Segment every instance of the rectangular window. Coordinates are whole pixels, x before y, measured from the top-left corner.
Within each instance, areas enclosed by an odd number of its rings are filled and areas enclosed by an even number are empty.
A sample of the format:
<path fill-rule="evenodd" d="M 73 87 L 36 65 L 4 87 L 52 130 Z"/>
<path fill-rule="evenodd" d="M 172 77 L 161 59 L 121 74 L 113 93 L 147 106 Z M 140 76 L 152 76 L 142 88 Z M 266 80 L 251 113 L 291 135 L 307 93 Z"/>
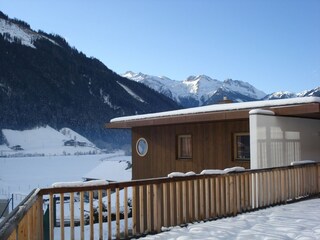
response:
<path fill-rule="evenodd" d="M 179 135 L 177 140 L 178 142 L 178 153 L 177 155 L 178 159 L 191 159 L 192 157 L 192 139 L 191 135 Z"/>
<path fill-rule="evenodd" d="M 234 160 L 250 160 L 250 137 L 249 133 L 238 133 L 234 134 Z"/>

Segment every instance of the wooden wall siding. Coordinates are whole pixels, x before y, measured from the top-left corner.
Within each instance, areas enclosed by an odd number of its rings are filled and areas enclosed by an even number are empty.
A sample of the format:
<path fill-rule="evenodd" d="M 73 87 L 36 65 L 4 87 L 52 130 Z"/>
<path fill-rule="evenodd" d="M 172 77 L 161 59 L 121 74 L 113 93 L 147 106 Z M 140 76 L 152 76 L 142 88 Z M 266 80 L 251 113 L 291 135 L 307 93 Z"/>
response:
<path fill-rule="evenodd" d="M 246 120 L 222 121 L 206 123 L 171 125 L 132 128 L 132 137 L 133 179 L 140 179 L 156 177 L 163 177 L 172 172 L 176 171 L 185 172 L 192 171 L 199 173 L 204 169 L 222 169 L 234 166 L 242 166 L 246 168 L 250 168 L 250 162 L 246 161 L 233 161 L 233 133 L 242 132 L 249 132 L 249 122 Z M 193 143 L 193 155 L 192 159 L 180 160 L 176 160 L 176 137 L 180 134 L 191 134 Z M 149 151 L 144 157 L 140 157 L 136 152 L 136 142 L 140 137 L 144 137 L 148 142 Z"/>

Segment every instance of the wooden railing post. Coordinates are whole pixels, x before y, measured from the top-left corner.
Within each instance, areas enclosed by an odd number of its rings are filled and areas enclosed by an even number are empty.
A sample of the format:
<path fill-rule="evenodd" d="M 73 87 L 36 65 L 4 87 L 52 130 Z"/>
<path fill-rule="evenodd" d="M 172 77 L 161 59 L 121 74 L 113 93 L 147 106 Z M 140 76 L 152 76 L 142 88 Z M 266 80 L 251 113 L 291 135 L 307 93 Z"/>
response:
<path fill-rule="evenodd" d="M 128 225 L 128 212 L 129 214 L 128 207 L 128 189 L 126 186 L 124 189 L 124 204 L 123 202 L 124 206 L 124 229 L 125 227 L 124 233 L 124 237 L 127 239 L 129 235 L 128 228 L 129 228 Z"/>
<path fill-rule="evenodd" d="M 169 226 L 169 216 L 168 212 L 169 214 L 168 199 L 168 183 L 164 183 L 162 184 L 163 192 L 162 190 L 163 194 L 163 210 L 164 222 L 164 226 L 167 227 Z"/>
<path fill-rule="evenodd" d="M 133 186 L 132 189 L 132 231 L 133 235 L 136 235 L 137 233 L 137 186 Z"/>
<path fill-rule="evenodd" d="M 204 181 L 205 196 L 204 201 L 205 199 L 205 216 L 204 214 L 205 219 L 209 219 L 210 215 L 210 179 L 208 178 L 206 178 L 204 179 L 205 183 Z"/>
<path fill-rule="evenodd" d="M 201 179 L 197 182 L 199 182 L 199 191 L 198 195 L 199 199 L 199 219 L 204 219 L 205 217 L 204 211 L 205 211 L 204 194 L 205 189 L 204 188 L 204 179 Z"/>
<path fill-rule="evenodd" d="M 54 240 L 54 215 L 55 217 L 54 208 L 54 196 L 51 192 L 50 194 L 49 199 L 49 222 L 50 240 Z"/>
<path fill-rule="evenodd" d="M 75 239 L 74 230 L 74 193 L 72 193 L 74 192 L 70 193 L 70 238 L 71 240 Z"/>
<path fill-rule="evenodd" d="M 161 184 L 154 184 L 153 187 L 153 200 L 154 216 L 153 220 L 154 228 L 156 232 L 160 232 L 162 224 L 161 219 L 162 214 L 161 213 L 162 211 L 161 206 L 161 202 L 163 198 L 162 195 L 162 189 Z"/>
<path fill-rule="evenodd" d="M 182 189 L 181 185 L 182 186 L 180 181 L 177 181 L 175 185 L 176 187 L 175 195 L 176 207 L 176 225 L 180 225 L 182 222 L 182 210 L 181 212 L 182 207 L 182 203 L 181 198 Z"/>
<path fill-rule="evenodd" d="M 220 217 L 222 213 L 221 210 L 221 187 L 220 182 L 221 178 L 219 177 L 218 176 L 215 180 L 215 190 L 216 204 L 215 202 L 216 214 L 219 218 Z"/>
<path fill-rule="evenodd" d="M 189 212 L 188 217 L 188 222 L 189 222 L 194 220 L 194 195 L 193 180 L 189 180 L 188 183 L 188 214 Z"/>
<path fill-rule="evenodd" d="M 82 190 L 80 193 L 80 239 L 83 240 L 84 240 L 84 224 L 85 226 L 84 217 L 84 193 Z"/>
<path fill-rule="evenodd" d="M 317 164 L 317 192 L 320 193 L 320 164 Z"/>
<path fill-rule="evenodd" d="M 147 191 L 146 189 L 147 199 L 147 214 L 146 212 L 147 216 L 147 232 L 151 232 L 152 226 L 152 221 L 153 223 L 152 216 L 152 200 L 151 185 L 147 185 Z"/>
<path fill-rule="evenodd" d="M 195 220 L 199 221 L 199 214 L 200 216 L 199 209 L 200 211 L 199 202 L 199 181 L 200 180 L 196 179 L 194 181 L 194 214 Z"/>
<path fill-rule="evenodd" d="M 182 184 L 182 221 L 183 223 L 187 223 L 188 210 L 187 203 L 187 181 L 183 181 Z"/>
<path fill-rule="evenodd" d="M 115 192 L 116 196 L 116 236 L 118 240 L 120 237 L 120 191 L 118 187 L 116 189 L 116 194 Z"/>
<path fill-rule="evenodd" d="M 98 191 L 98 207 L 99 205 L 98 213 L 99 229 L 99 239 L 103 239 L 103 218 L 102 209 L 103 211 L 102 196 L 103 194 L 101 189 L 99 190 Z"/>
<path fill-rule="evenodd" d="M 210 203 L 210 217 L 212 218 L 216 217 L 216 200 L 217 198 L 215 194 L 216 193 L 215 188 L 215 178 L 210 178 L 210 195 L 209 199 Z"/>
<path fill-rule="evenodd" d="M 63 240 L 64 240 L 64 194 L 62 193 L 60 193 L 60 239 Z"/>

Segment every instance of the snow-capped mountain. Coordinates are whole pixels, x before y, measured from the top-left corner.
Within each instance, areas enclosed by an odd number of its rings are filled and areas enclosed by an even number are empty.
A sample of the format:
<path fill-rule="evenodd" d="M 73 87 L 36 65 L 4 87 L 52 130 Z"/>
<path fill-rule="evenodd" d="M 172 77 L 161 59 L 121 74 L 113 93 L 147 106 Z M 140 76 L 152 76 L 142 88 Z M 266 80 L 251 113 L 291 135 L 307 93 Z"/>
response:
<path fill-rule="evenodd" d="M 320 87 L 316 87 L 316 88 L 310 90 L 306 90 L 302 92 L 297 94 L 297 96 L 301 96 L 304 97 L 309 96 L 313 96 L 320 97 Z"/>
<path fill-rule="evenodd" d="M 223 96 L 231 100 L 236 102 L 257 100 L 262 98 L 267 95 L 262 91 L 257 89 L 248 83 L 242 81 L 229 79 L 222 81 L 217 80 L 205 75 L 191 76 L 182 81 L 173 80 L 167 77 L 159 77 L 140 73 L 136 73 L 129 71 L 122 75 L 122 76 L 135 81 L 140 82 L 161 93 L 172 99 L 185 107 L 190 107 L 206 105 L 216 103 L 222 100 Z"/>
<path fill-rule="evenodd" d="M 263 99 L 264 100 L 281 99 L 297 97 L 312 97 L 310 96 L 320 97 L 320 87 L 316 87 L 316 88 L 310 90 L 306 90 L 299 93 L 294 93 L 286 91 L 283 91 L 275 92 L 271 94 L 266 95 Z"/>
<path fill-rule="evenodd" d="M 162 76 L 160 77 L 140 73 L 136 73 L 129 71 L 122 75 L 122 76 L 134 81 L 140 82 L 172 99 L 184 107 L 194 107 L 219 103 L 224 97 L 235 102 L 242 102 L 260 100 L 264 100 L 281 99 L 297 97 L 320 96 L 320 87 L 318 87 L 298 93 L 294 93 L 286 91 L 275 92 L 268 95 L 262 91 L 257 89 L 249 83 L 242 81 L 229 79 L 222 81 L 217 80 L 205 75 L 191 76 L 186 79 L 187 80 L 181 81 L 173 80 L 167 77 Z"/>
<path fill-rule="evenodd" d="M 295 93 L 290 92 L 286 91 L 278 91 L 280 92 L 276 92 L 266 95 L 263 99 L 263 100 L 267 100 L 280 99 L 285 99 L 290 98 L 297 97 L 297 94 Z"/>

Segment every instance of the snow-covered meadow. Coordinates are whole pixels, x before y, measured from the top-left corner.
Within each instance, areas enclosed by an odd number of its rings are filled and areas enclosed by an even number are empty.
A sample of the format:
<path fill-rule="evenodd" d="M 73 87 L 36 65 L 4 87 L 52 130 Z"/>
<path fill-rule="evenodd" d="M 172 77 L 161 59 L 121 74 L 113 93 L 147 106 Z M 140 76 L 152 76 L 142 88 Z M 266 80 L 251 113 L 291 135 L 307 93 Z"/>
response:
<path fill-rule="evenodd" d="M 53 183 L 60 182 L 67 182 L 82 181 L 85 177 L 96 178 L 103 177 L 101 172 L 104 172 L 105 180 L 111 180 L 115 181 L 126 180 L 131 180 L 131 169 L 126 169 L 131 160 L 131 156 L 124 156 L 123 152 L 117 152 L 112 154 L 87 155 L 71 156 L 50 156 L 38 157 L 0 158 L 0 198 L 10 198 L 13 193 L 14 197 L 14 205 L 17 205 L 33 188 L 40 188 L 51 187 Z"/>
<path fill-rule="evenodd" d="M 2 129 L 2 133 L 7 144 L 0 145 L 0 157 L 14 157 L 37 156 L 48 156 L 71 155 L 77 155 L 100 154 L 102 151 L 86 138 L 68 128 L 62 128 L 59 132 L 48 125 L 43 127 L 39 127 L 32 129 L 21 131 L 9 129 Z"/>

